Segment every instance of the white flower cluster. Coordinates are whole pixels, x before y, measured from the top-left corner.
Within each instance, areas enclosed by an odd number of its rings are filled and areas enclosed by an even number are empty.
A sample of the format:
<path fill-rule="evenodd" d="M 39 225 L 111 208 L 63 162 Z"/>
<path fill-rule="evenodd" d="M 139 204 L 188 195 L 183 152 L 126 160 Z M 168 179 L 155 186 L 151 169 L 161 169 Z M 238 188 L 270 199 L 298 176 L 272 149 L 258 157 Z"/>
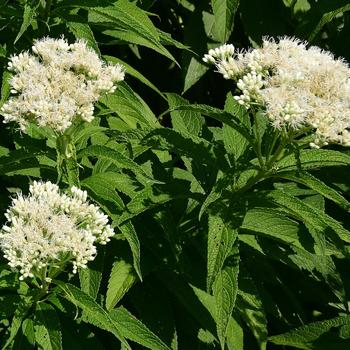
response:
<path fill-rule="evenodd" d="M 19 270 L 21 275 L 20 279 L 36 276 L 40 276 L 51 267 L 63 267 L 70 261 L 73 265 L 73 274 L 80 268 L 85 268 L 88 262 L 94 259 L 96 255 L 95 243 L 106 244 L 115 233 L 108 223 L 108 217 L 100 211 L 99 207 L 88 202 L 86 192 L 72 186 L 69 194 L 60 193 L 58 186 L 50 182 L 34 182 L 30 187 L 29 195 L 25 197 L 21 194 L 12 200 L 12 205 L 5 214 L 8 221 L 7 225 L 3 226 L 0 232 L 0 246 L 4 253 L 4 257 L 9 260 L 9 265 Z"/>
<path fill-rule="evenodd" d="M 256 105 L 263 107 L 275 128 L 288 127 L 296 130 L 304 128 L 315 130 L 314 141 L 309 145 L 318 148 L 329 143 L 335 143 L 350 146 L 350 67 L 341 59 L 336 59 L 333 54 L 314 46 L 307 48 L 305 43 L 293 38 L 281 38 L 278 42 L 265 38 L 262 47 L 244 53 L 236 51 L 232 45 L 224 45 L 211 51 L 202 59 L 208 63 L 215 64 L 219 72 L 227 79 L 236 80 L 240 94 L 234 98 L 247 108 Z"/>
<path fill-rule="evenodd" d="M 100 98 L 103 93 L 112 93 L 116 88 L 116 83 L 124 79 L 124 66 L 104 63 L 95 52 L 87 46 L 85 41 L 80 40 L 72 44 L 63 39 L 44 38 L 35 42 L 32 49 L 33 54 L 25 52 L 11 58 L 8 65 L 9 70 L 15 72 L 10 82 L 12 95 L 9 100 L 1 109 L 1 113 L 4 117 L 4 123 L 14 121 L 18 123 L 23 132 L 31 121 L 41 126 L 47 126 L 62 133 L 70 126 L 75 118 L 79 118 L 90 123 L 93 118 L 94 103 Z"/>

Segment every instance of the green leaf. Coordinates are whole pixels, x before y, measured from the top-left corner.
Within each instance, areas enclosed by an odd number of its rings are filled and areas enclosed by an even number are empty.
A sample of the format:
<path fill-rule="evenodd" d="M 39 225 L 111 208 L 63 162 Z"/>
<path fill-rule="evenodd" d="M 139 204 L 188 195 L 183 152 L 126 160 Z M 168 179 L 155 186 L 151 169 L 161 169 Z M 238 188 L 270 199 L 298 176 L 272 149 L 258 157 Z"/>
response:
<path fill-rule="evenodd" d="M 127 205 L 127 210 L 120 217 L 116 219 L 116 224 L 119 225 L 132 218 L 142 213 L 155 207 L 161 206 L 165 203 L 175 199 L 192 198 L 198 200 L 202 199 L 202 195 L 195 193 L 189 191 L 188 185 L 188 181 L 183 181 L 180 180 L 176 181 L 170 182 L 166 185 L 152 186 L 148 186 L 136 193 L 136 194 Z"/>
<path fill-rule="evenodd" d="M 208 236 L 207 259 L 207 291 L 211 291 L 212 285 L 218 274 L 221 270 L 223 266 L 226 259 L 230 253 L 235 240 L 237 236 L 237 231 L 235 230 L 226 222 L 220 217 L 220 213 L 215 215 L 209 215 L 208 224 Z"/>
<path fill-rule="evenodd" d="M 122 64 L 125 68 L 127 74 L 132 76 L 137 79 L 141 82 L 155 91 L 161 96 L 165 98 L 164 94 L 151 82 L 143 75 L 137 70 L 124 61 L 118 58 L 111 56 L 104 55 L 103 57 L 106 61 L 116 63 Z"/>
<path fill-rule="evenodd" d="M 260 350 L 266 350 L 267 334 L 267 322 L 262 302 L 256 287 L 253 281 L 245 271 L 240 274 L 245 277 L 239 279 L 239 289 L 236 303 L 237 309 L 240 315 L 247 324 L 251 330 L 257 341 L 259 345 Z"/>
<path fill-rule="evenodd" d="M 289 257 L 292 262 L 300 269 L 304 269 L 311 272 L 316 280 L 320 280 L 320 274 L 328 285 L 339 300 L 343 303 L 347 303 L 342 279 L 336 266 L 333 261 L 331 256 L 326 256 L 309 253 L 308 251 L 297 249 L 299 248 L 293 248 L 295 254 L 291 254 Z M 316 274 L 315 271 L 319 273 L 319 274 Z"/>
<path fill-rule="evenodd" d="M 32 320 L 30 319 L 25 319 L 22 324 L 22 330 L 23 334 L 26 338 L 29 344 L 34 346 L 35 344 L 35 335 L 34 324 Z"/>
<path fill-rule="evenodd" d="M 92 145 L 80 151 L 77 155 L 78 159 L 85 157 L 96 157 L 100 159 L 107 159 L 109 160 L 122 169 L 128 169 L 134 172 L 136 176 L 139 176 L 147 180 L 147 182 L 157 182 L 143 170 L 143 168 L 122 153 L 114 149 L 105 146 L 97 145 Z"/>
<path fill-rule="evenodd" d="M 98 45 L 96 41 L 93 33 L 88 23 L 85 23 L 83 18 L 79 16 L 76 16 L 76 21 L 67 21 L 66 24 L 68 28 L 77 39 L 84 39 L 89 47 L 90 47 L 99 55 L 101 55 L 100 52 Z"/>
<path fill-rule="evenodd" d="M 24 6 L 23 19 L 20 29 L 14 41 L 14 45 L 18 41 L 30 25 L 31 24 L 34 17 L 37 9 L 40 4 L 40 0 L 37 0 L 33 1 L 27 1 Z"/>
<path fill-rule="evenodd" d="M 285 192 L 277 190 L 270 193 L 267 197 L 291 214 L 295 216 L 303 222 L 307 227 L 312 229 L 310 232 L 313 236 L 317 245 L 321 252 L 324 252 L 325 246 L 325 238 L 332 239 L 332 233 L 334 233 L 342 240 L 350 244 L 350 232 L 343 228 L 343 226 L 337 221 L 323 212 L 323 211 L 312 206 L 297 198 L 292 196 Z"/>
<path fill-rule="evenodd" d="M 22 324 L 22 327 L 21 332 L 18 332 L 13 344 L 12 350 L 32 350 L 35 346 L 35 338 L 34 325 L 32 320 L 30 319 L 25 319 Z"/>
<path fill-rule="evenodd" d="M 246 138 L 234 128 L 224 123 L 223 128 L 223 137 L 224 145 L 226 150 L 229 154 L 233 154 L 236 161 L 243 155 L 245 151 L 248 146 L 248 142 Z M 238 104 L 231 93 L 230 91 L 227 95 L 224 110 L 229 113 L 236 115 L 243 125 L 245 125 L 248 129 L 250 126 L 249 115 L 244 107 Z"/>
<path fill-rule="evenodd" d="M 295 174 L 293 173 L 279 174 L 278 176 L 304 185 L 316 191 L 323 196 L 336 203 L 340 206 L 346 210 L 350 210 L 350 203 L 340 194 L 335 190 L 324 183 L 312 175 L 306 172 L 299 172 Z"/>
<path fill-rule="evenodd" d="M 140 96 L 135 93 L 125 82 L 120 82 L 117 89 L 113 94 L 108 94 L 99 100 L 102 103 L 113 111 L 128 125 L 132 128 L 136 128 L 140 124 L 145 127 L 149 127 L 154 128 L 160 126 L 155 116 L 151 110 L 146 103 L 142 100 Z"/>
<path fill-rule="evenodd" d="M 102 278 L 103 267 L 104 261 L 104 250 L 99 250 L 99 251 L 94 261 L 90 262 L 87 268 L 81 269 L 79 271 L 79 277 L 81 290 L 85 293 L 89 295 L 94 299 L 97 297 L 101 282 Z"/>
<path fill-rule="evenodd" d="M 111 318 L 118 326 L 121 330 L 122 334 L 127 338 L 149 349 L 154 350 L 171 350 L 162 340 L 151 331 L 140 321 L 132 315 L 129 311 L 122 307 L 112 310 L 109 314 Z"/>
<path fill-rule="evenodd" d="M 108 129 L 104 127 L 102 127 L 85 123 L 81 125 L 81 128 L 78 128 L 74 130 L 71 136 L 74 144 L 77 145 L 78 143 L 82 143 L 87 140 L 94 135 L 100 133 L 102 133 Z"/>
<path fill-rule="evenodd" d="M 210 333 L 215 334 L 215 324 L 214 320 L 216 315 L 215 310 L 215 304 L 214 297 L 207 293 L 189 284 L 185 281 L 175 272 L 164 270 L 158 270 L 157 275 L 170 292 L 175 295 L 178 300 L 191 315 L 202 327 L 210 332 Z"/>
<path fill-rule="evenodd" d="M 157 28 L 157 32 L 158 32 L 161 43 L 165 45 L 169 45 L 174 46 L 180 49 L 187 50 L 189 51 L 189 46 L 187 46 L 178 41 L 173 38 L 172 38 L 171 34 L 168 33 L 161 30 Z"/>
<path fill-rule="evenodd" d="M 338 15 L 342 13 L 350 10 L 350 4 L 345 4 L 345 5 L 335 9 L 335 10 L 324 13 L 314 29 L 310 34 L 308 38 L 308 42 L 312 42 L 320 31 L 321 31 L 325 24 L 329 23 L 330 22 Z"/>
<path fill-rule="evenodd" d="M 186 135 L 190 134 L 198 136 L 200 134 L 203 123 L 202 117 L 201 117 L 200 113 L 196 112 L 186 111 L 171 111 L 171 118 L 173 129 L 181 133 Z M 170 110 L 178 106 L 184 105 L 188 104 L 188 101 L 180 96 L 174 93 L 167 93 L 166 96 L 169 104 Z"/>
<path fill-rule="evenodd" d="M 287 156 L 277 163 L 278 172 L 294 170 L 298 170 L 299 164 L 302 170 L 319 168 L 323 167 L 340 166 L 350 166 L 350 155 L 337 151 L 321 149 L 308 149 L 306 150 L 301 150 L 298 159 L 296 154 L 291 154 Z"/>
<path fill-rule="evenodd" d="M 213 32 L 215 34 L 215 38 L 222 43 L 226 43 L 229 38 L 233 28 L 235 14 L 239 5 L 240 0 L 211 0 L 211 3 L 214 15 L 215 21 Z"/>
<path fill-rule="evenodd" d="M 51 305 L 44 303 L 37 303 L 35 315 L 37 321 L 34 327 L 35 331 L 35 338 L 36 342 L 42 349 L 49 350 L 62 350 L 62 337 L 60 327 L 60 323 L 55 310 Z"/>
<path fill-rule="evenodd" d="M 73 285 L 59 281 L 54 281 L 58 286 L 62 296 L 75 305 L 83 310 L 84 314 L 84 321 L 92 324 L 97 327 L 107 331 L 115 335 L 126 348 L 131 350 L 130 346 L 129 346 L 124 337 L 121 333 L 121 331 L 117 323 L 112 320 L 108 313 L 87 294 L 83 292 L 79 289 Z"/>
<path fill-rule="evenodd" d="M 106 294 L 106 308 L 108 311 L 112 310 L 115 306 L 122 298 L 125 294 L 132 286 L 136 281 L 137 277 L 132 266 L 123 260 L 115 262 L 112 268 L 109 279 L 108 286 Z"/>
<path fill-rule="evenodd" d="M 233 251 L 233 255 L 228 258 L 229 261 L 226 261 L 225 267 L 221 270 L 218 273 L 213 286 L 213 294 L 215 299 L 216 311 L 216 316 L 215 318 L 217 326 L 217 331 L 222 350 L 224 350 L 226 337 L 232 312 L 235 305 L 238 288 L 239 259 L 238 250 L 238 246 L 237 244 Z"/>
<path fill-rule="evenodd" d="M 249 143 L 253 144 L 254 140 L 250 134 L 250 130 L 242 122 L 236 115 L 227 112 L 214 107 L 209 106 L 200 104 L 195 105 L 188 105 L 178 106 L 172 110 L 181 110 L 188 111 L 197 112 L 214 119 L 223 123 L 231 127 L 241 134 Z"/>
<path fill-rule="evenodd" d="M 241 229 L 253 231 L 266 237 L 271 238 L 275 240 L 283 242 L 289 245 L 293 245 L 299 248 L 303 248 L 299 241 L 299 227 L 298 223 L 288 218 L 282 214 L 278 211 L 271 208 L 255 208 L 248 211 L 245 216 L 242 224 Z"/>
<path fill-rule="evenodd" d="M 350 316 L 341 316 L 332 319 L 311 323 L 295 329 L 283 334 L 269 337 L 269 341 L 275 344 L 294 347 L 296 348 L 312 350 L 317 349 L 347 349 L 350 344 L 350 339 L 343 339 L 338 335 L 331 332 L 333 328 L 338 328 L 344 326 L 349 326 L 350 322 Z M 342 348 L 341 342 L 344 342 Z"/>
<path fill-rule="evenodd" d="M 136 232 L 135 229 L 130 220 L 118 226 L 118 227 L 128 242 L 132 252 L 133 258 L 133 265 L 137 274 L 141 281 L 142 281 L 142 276 L 140 264 L 140 243 Z"/>
<path fill-rule="evenodd" d="M 89 8 L 90 15 L 89 17 L 89 21 L 100 24 L 101 23 L 113 23 L 113 30 L 106 30 L 104 33 L 128 42 L 145 46 L 154 50 L 175 62 L 177 62 L 167 49 L 161 44 L 159 35 L 156 28 L 148 17 L 146 12 L 137 7 L 135 4 L 125 0 L 121 0 L 108 7 L 99 7 Z"/>
<path fill-rule="evenodd" d="M 9 82 L 12 76 L 12 75 L 9 71 L 5 70 L 4 71 L 2 77 L 1 95 L 0 106 L 1 108 L 10 95 L 11 85 L 10 87 L 10 82 Z"/>
<path fill-rule="evenodd" d="M 228 325 L 226 338 L 227 337 L 226 343 L 228 348 L 228 350 L 244 350 L 244 341 L 243 343 L 244 335 L 243 330 L 241 326 L 237 321 L 235 318 L 231 317 L 231 318 Z"/>
<path fill-rule="evenodd" d="M 203 63 L 200 59 L 196 57 L 192 57 L 188 66 L 187 69 L 184 81 L 184 84 L 183 93 L 190 89 L 194 84 L 198 82 L 203 75 L 209 70 L 209 67 L 204 64 Z"/>
<path fill-rule="evenodd" d="M 103 199 L 112 202 L 116 207 L 117 213 L 125 207 L 125 206 L 122 200 L 116 191 L 115 192 L 116 185 L 113 180 L 115 174 L 110 172 L 106 172 L 104 173 L 99 173 L 89 176 L 91 177 L 86 178 L 81 182 L 81 186 L 90 190 L 96 195 L 96 200 Z"/>
<path fill-rule="evenodd" d="M 79 179 L 79 165 L 76 158 L 75 153 L 74 156 L 64 160 L 67 171 L 67 177 L 69 186 L 75 186 L 79 187 L 80 180 Z"/>
<path fill-rule="evenodd" d="M 22 299 L 19 304 L 14 313 L 14 314 L 9 331 L 9 337 L 6 342 L 2 348 L 2 350 L 4 350 L 9 347 L 16 336 L 21 327 L 22 323 L 26 316 L 30 307 L 31 307 L 31 303 L 26 299 Z"/>

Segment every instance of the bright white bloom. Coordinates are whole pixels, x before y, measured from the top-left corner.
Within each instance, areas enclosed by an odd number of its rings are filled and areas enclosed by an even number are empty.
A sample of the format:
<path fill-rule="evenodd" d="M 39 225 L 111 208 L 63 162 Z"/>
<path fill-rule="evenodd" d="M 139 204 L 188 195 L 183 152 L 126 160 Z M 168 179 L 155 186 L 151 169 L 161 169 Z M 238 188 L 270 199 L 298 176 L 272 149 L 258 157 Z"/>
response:
<path fill-rule="evenodd" d="M 96 255 L 96 243 L 106 244 L 114 233 L 108 222 L 108 218 L 96 205 L 90 204 L 87 200 L 87 193 L 73 186 L 68 194 L 60 193 L 59 187 L 51 182 L 34 182 L 30 187 L 28 196 L 19 195 L 13 199 L 11 207 L 6 211 L 7 224 L 3 226 L 0 232 L 0 246 L 4 253 L 4 257 L 8 260 L 11 267 L 19 270 L 21 274 L 20 280 L 27 277 L 40 276 L 49 277 L 45 272 L 48 268 L 63 267 L 69 262 L 73 264 L 73 273 L 76 273 L 78 268 L 85 268 L 88 262 L 94 259 Z"/>
<path fill-rule="evenodd" d="M 350 67 L 341 59 L 336 59 L 331 53 L 324 51 L 317 47 L 311 47 L 307 48 L 305 43 L 293 38 L 282 38 L 277 42 L 271 39 L 265 38 L 262 47 L 245 52 L 236 52 L 231 45 L 224 45 L 211 51 L 202 59 L 208 63 L 215 64 L 219 73 L 227 79 L 234 79 L 237 83 L 237 88 L 242 92 L 234 98 L 247 108 L 257 105 L 263 107 L 272 124 L 276 128 L 285 127 L 295 129 L 310 128 L 315 130 L 314 140 L 311 144 L 312 147 L 320 147 L 329 143 L 338 143 L 343 145 L 350 146 Z"/>
<path fill-rule="evenodd" d="M 89 48 L 84 41 L 80 40 L 72 44 L 63 39 L 44 38 L 35 42 L 32 48 L 33 54 L 25 52 L 11 58 L 8 64 L 9 70 L 15 72 L 10 82 L 12 95 L 6 104 L 0 109 L 6 123 L 13 121 L 18 123 L 22 131 L 25 131 L 29 123 L 33 122 L 40 126 L 47 126 L 61 133 L 65 131 L 77 117 L 90 123 L 93 118 L 94 103 L 99 100 L 102 94 L 111 93 L 116 90 L 116 83 L 124 79 L 124 66 L 104 63 L 99 57 L 96 52 Z"/>

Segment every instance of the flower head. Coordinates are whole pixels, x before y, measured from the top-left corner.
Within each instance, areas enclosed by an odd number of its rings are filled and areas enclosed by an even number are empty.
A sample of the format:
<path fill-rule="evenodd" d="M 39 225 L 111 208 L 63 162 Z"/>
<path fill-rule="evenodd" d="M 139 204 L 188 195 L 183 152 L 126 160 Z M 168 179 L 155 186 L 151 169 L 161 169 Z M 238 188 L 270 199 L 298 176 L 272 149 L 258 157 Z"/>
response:
<path fill-rule="evenodd" d="M 240 93 L 234 98 L 247 108 L 257 105 L 264 109 L 273 126 L 277 128 L 287 127 L 296 130 L 305 128 L 315 130 L 314 139 L 310 146 L 315 147 L 320 147 L 329 143 L 337 143 L 350 146 L 350 67 L 341 59 L 336 59 L 333 54 L 314 46 L 307 48 L 306 43 L 294 38 L 282 38 L 277 41 L 264 37 L 262 47 L 244 52 L 237 52 L 227 45 L 210 51 L 203 59 L 205 62 L 215 64 L 219 72 L 227 79 L 234 79 Z"/>
<path fill-rule="evenodd" d="M 61 133 L 71 125 L 75 118 L 79 118 L 89 123 L 93 118 L 94 103 L 105 93 L 112 93 L 116 88 L 116 83 L 124 80 L 124 68 L 120 65 L 107 64 L 100 59 L 96 52 L 89 48 L 82 39 L 70 45 L 65 39 L 44 38 L 35 42 L 32 48 L 32 53 L 24 52 L 11 58 L 7 66 L 14 74 L 10 81 L 12 95 L 8 102 L 4 104 L 1 110 L 5 123 L 16 121 L 24 132 L 29 123 L 33 122 L 40 126 L 47 126 Z"/>
<path fill-rule="evenodd" d="M 85 268 L 88 262 L 94 259 L 96 255 L 96 243 L 106 244 L 114 233 L 108 222 L 108 217 L 95 205 L 87 202 L 87 193 L 75 187 L 71 188 L 69 194 L 61 193 L 57 185 L 47 182 L 34 182 L 31 186 L 27 197 L 20 194 L 12 200 L 12 204 L 5 214 L 8 221 L 2 228 L 0 232 L 0 246 L 4 253 L 4 257 L 8 260 L 11 267 L 19 270 L 22 278 L 45 275 L 48 279 L 49 268 L 62 268 L 69 262 L 73 264 L 73 274 L 80 268 Z"/>

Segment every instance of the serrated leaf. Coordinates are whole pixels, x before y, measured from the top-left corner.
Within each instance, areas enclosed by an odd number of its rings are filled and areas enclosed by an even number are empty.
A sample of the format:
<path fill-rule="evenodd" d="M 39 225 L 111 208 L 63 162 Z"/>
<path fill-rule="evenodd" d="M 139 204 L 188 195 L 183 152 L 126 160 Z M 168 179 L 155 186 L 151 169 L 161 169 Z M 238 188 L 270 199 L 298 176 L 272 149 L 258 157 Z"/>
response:
<path fill-rule="evenodd" d="M 215 301 L 216 311 L 216 316 L 215 318 L 217 327 L 217 331 L 222 350 L 225 348 L 226 336 L 230 319 L 235 305 L 238 288 L 239 259 L 238 245 L 232 250 L 232 256 L 229 257 L 225 264 L 224 268 L 218 272 L 213 286 L 213 293 Z"/>
<path fill-rule="evenodd" d="M 295 182 L 300 183 L 314 190 L 319 193 L 323 196 L 333 201 L 346 210 L 350 210 L 350 203 L 338 192 L 332 188 L 327 185 L 323 182 L 309 173 L 305 172 L 299 172 L 295 174 L 293 173 L 279 174 L 279 177 L 286 179 L 291 180 Z"/>
<path fill-rule="evenodd" d="M 237 310 L 242 318 L 247 324 L 250 329 L 257 340 L 260 350 L 266 350 L 267 334 L 267 322 L 262 302 L 256 287 L 252 279 L 244 272 L 240 274 L 246 276 L 239 279 L 239 289 L 236 304 L 237 306 Z"/>
<path fill-rule="evenodd" d="M 36 13 L 37 8 L 40 4 L 40 0 L 36 0 L 34 1 L 27 1 L 24 6 L 23 19 L 20 29 L 14 41 L 14 45 L 18 41 L 30 25 Z"/>
<path fill-rule="evenodd" d="M 171 34 L 168 33 L 161 30 L 157 28 L 157 32 L 158 32 L 161 43 L 165 45 L 169 45 L 174 46 L 181 49 L 185 50 L 189 50 L 190 49 L 189 46 L 187 46 L 178 41 L 173 38 L 172 38 Z"/>
<path fill-rule="evenodd" d="M 200 59 L 196 57 L 192 57 L 189 64 L 188 65 L 184 80 L 184 82 L 183 93 L 190 89 L 194 84 L 198 82 L 203 75 L 209 70 L 209 67 L 203 64 Z"/>
<path fill-rule="evenodd" d="M 219 272 L 222 268 L 226 259 L 230 253 L 235 240 L 237 236 L 237 231 L 234 229 L 226 222 L 220 217 L 220 213 L 215 215 L 209 215 L 208 222 L 208 236 L 207 259 L 207 291 L 211 291 L 211 287 Z"/>
<path fill-rule="evenodd" d="M 299 199 L 289 195 L 288 193 L 276 190 L 272 192 L 268 195 L 275 203 L 300 219 L 308 228 L 314 239 L 318 249 L 324 254 L 325 250 L 326 237 L 330 240 L 332 237 L 331 232 L 333 232 L 342 240 L 348 243 L 350 242 L 350 232 L 345 229 L 339 222 L 323 212 L 323 211 L 313 207 Z"/>
<path fill-rule="evenodd" d="M 125 207 L 123 201 L 120 197 L 115 190 L 116 186 L 111 179 L 113 179 L 114 173 L 108 172 L 103 173 L 99 173 L 89 176 L 91 177 L 86 178 L 81 182 L 81 186 L 90 190 L 97 196 L 96 201 L 100 198 L 112 202 L 116 207 L 117 213 Z"/>
<path fill-rule="evenodd" d="M 227 337 L 226 342 L 228 349 L 229 350 L 244 350 L 244 335 L 242 327 L 233 316 L 231 318 L 228 325 L 226 339 Z"/>
<path fill-rule="evenodd" d="M 215 324 L 214 320 L 215 316 L 215 304 L 214 297 L 207 293 L 189 284 L 178 275 L 172 271 L 158 270 L 157 275 L 172 294 L 174 294 L 178 300 L 185 308 L 204 329 L 208 330 L 211 334 L 215 335 Z"/>
<path fill-rule="evenodd" d="M 36 342 L 42 349 L 49 350 L 62 350 L 62 338 L 59 319 L 54 308 L 50 305 L 45 303 L 37 303 L 35 315 L 37 321 L 34 327 L 35 331 L 35 338 Z"/>
<path fill-rule="evenodd" d="M 346 166 L 350 165 L 350 155 L 337 151 L 321 149 L 308 149 L 306 150 L 301 150 L 299 153 L 299 158 L 297 159 L 295 154 L 288 155 L 276 164 L 278 172 L 283 171 L 298 170 L 298 163 L 301 167 L 301 169 L 305 170 L 319 168 L 323 167 L 340 166 Z"/>
<path fill-rule="evenodd" d="M 162 340 L 151 331 L 140 321 L 129 312 L 129 311 L 122 307 L 120 307 L 111 311 L 109 315 L 114 322 L 117 323 L 120 328 L 122 333 L 126 338 L 131 340 L 149 349 L 154 350 L 171 350 Z"/>
<path fill-rule="evenodd" d="M 137 70 L 124 61 L 118 58 L 110 56 L 104 55 L 103 58 L 108 61 L 110 62 L 122 64 L 125 68 L 126 72 L 126 74 L 130 75 L 137 79 L 141 82 L 155 91 L 161 96 L 165 98 L 164 94 L 150 81 L 142 74 Z"/>
<path fill-rule="evenodd" d="M 98 45 L 96 41 L 93 33 L 88 23 L 85 23 L 83 18 L 82 18 L 78 16 L 74 18 L 77 20 L 75 21 L 67 21 L 66 24 L 68 28 L 73 34 L 77 39 L 84 39 L 89 47 L 90 47 L 99 55 L 101 55 L 100 52 Z"/>
<path fill-rule="evenodd" d="M 350 10 L 350 4 L 346 4 L 347 1 L 344 1 L 344 6 L 342 6 L 331 11 L 324 13 L 314 29 L 310 34 L 307 41 L 311 42 L 314 40 L 317 35 L 327 23 L 331 22 L 336 16 L 342 13 Z"/>
<path fill-rule="evenodd" d="M 145 127 L 149 127 L 154 128 L 160 126 L 155 116 L 151 110 L 146 103 L 142 100 L 140 96 L 135 93 L 125 82 L 120 82 L 117 89 L 113 94 L 108 94 L 100 99 L 101 104 L 102 103 L 113 111 L 128 125 L 132 128 L 136 128 L 139 124 Z"/>
<path fill-rule="evenodd" d="M 215 39 L 222 43 L 226 43 L 229 38 L 233 28 L 235 14 L 239 5 L 240 0 L 211 0 L 211 3 L 214 15 L 215 21 L 213 32 L 215 35 Z"/>
<path fill-rule="evenodd" d="M 32 350 L 35 345 L 35 335 L 33 321 L 30 319 L 25 319 L 22 324 L 21 331 L 17 335 L 14 340 L 13 347 L 12 345 L 12 350 Z"/>
<path fill-rule="evenodd" d="M 112 310 L 115 306 L 136 281 L 137 277 L 132 266 L 123 260 L 115 262 L 112 268 L 109 279 L 108 286 L 106 294 L 106 308 L 108 311 Z"/>
<path fill-rule="evenodd" d="M 243 229 L 253 231 L 257 233 L 276 240 L 281 241 L 289 245 L 293 245 L 299 248 L 303 248 L 300 243 L 298 234 L 299 230 L 299 226 L 297 222 L 290 219 L 285 216 L 278 211 L 271 208 L 255 208 L 248 211 L 245 216 L 242 224 L 240 228 Z"/>
<path fill-rule="evenodd" d="M 343 339 L 338 335 L 331 332 L 333 328 L 338 328 L 344 326 L 348 326 L 350 323 L 350 316 L 341 316 L 332 319 L 311 323 L 295 329 L 283 334 L 269 337 L 269 341 L 275 344 L 289 346 L 309 350 L 320 349 L 324 350 L 333 348 L 333 345 L 340 345 L 335 349 L 346 349 L 350 344 L 350 339 Z"/>
<path fill-rule="evenodd" d="M 133 265 L 137 274 L 141 281 L 142 281 L 142 276 L 140 264 L 140 243 L 136 232 L 135 229 L 130 220 L 126 222 L 118 226 L 118 227 L 128 242 L 132 252 L 133 258 Z"/>
<path fill-rule="evenodd" d="M 146 187 L 140 191 L 136 192 L 136 194 L 127 205 L 127 210 L 118 218 L 116 218 L 116 224 L 119 225 L 132 218 L 142 213 L 155 207 L 161 206 L 165 203 L 176 199 L 193 198 L 196 200 L 202 199 L 202 195 L 198 193 L 194 193 L 189 191 L 190 183 L 187 181 L 179 180 L 175 180 L 165 185 L 159 185 L 159 187 L 151 186 Z"/>
<path fill-rule="evenodd" d="M 97 297 L 101 282 L 102 278 L 103 267 L 104 261 L 104 250 L 100 250 L 97 255 L 94 261 L 90 262 L 87 268 L 81 269 L 79 271 L 79 277 L 81 290 L 92 297 L 94 300 Z"/>
<path fill-rule="evenodd" d="M 201 117 L 200 113 L 196 112 L 186 111 L 170 111 L 173 129 L 177 131 L 186 135 L 191 134 L 189 135 L 194 135 L 198 136 L 200 134 L 203 123 L 202 117 Z M 182 97 L 174 93 L 167 93 L 166 96 L 169 104 L 170 110 L 180 105 L 184 105 L 188 104 L 188 101 Z"/>
<path fill-rule="evenodd" d="M 107 312 L 88 295 L 73 285 L 59 281 L 55 281 L 55 282 L 59 289 L 61 295 L 66 299 L 75 305 L 83 310 L 84 314 L 84 321 L 92 324 L 97 327 L 107 331 L 115 335 L 126 348 L 131 350 L 130 346 L 129 346 L 124 337 L 121 333 L 117 323 L 112 320 Z"/>
<path fill-rule="evenodd" d="M 9 97 L 11 88 L 9 80 L 11 79 L 12 75 L 9 71 L 5 70 L 4 71 L 2 76 L 1 95 L 0 106 L 1 108 L 8 98 Z"/>
<path fill-rule="evenodd" d="M 79 177 L 79 165 L 77 162 L 76 155 L 64 160 L 67 172 L 67 177 L 69 186 L 75 186 L 79 187 L 80 180 Z"/>
<path fill-rule="evenodd" d="M 88 139 L 96 134 L 101 133 L 102 133 L 108 129 L 104 127 L 93 125 L 85 124 L 84 122 L 81 129 L 75 129 L 71 136 L 74 144 L 77 145 L 78 143 L 82 143 Z"/>
<path fill-rule="evenodd" d="M 292 248 L 296 254 L 291 254 L 289 257 L 299 269 L 304 269 L 311 272 L 314 276 L 314 278 L 318 280 L 320 279 L 318 274 L 315 274 L 315 271 L 320 274 L 336 296 L 342 303 L 346 303 L 346 295 L 344 289 L 343 282 L 338 270 L 331 256 L 327 256 L 312 254 L 307 251 L 296 248 Z"/>
<path fill-rule="evenodd" d="M 137 7 L 135 4 L 125 0 L 121 0 L 113 4 L 115 6 L 89 8 L 90 13 L 89 20 L 96 23 L 101 23 L 105 22 L 113 24 L 113 30 L 108 30 L 104 31 L 105 34 L 113 36 L 125 41 L 139 45 L 145 46 L 154 50 L 175 62 L 175 59 L 165 47 L 161 44 L 159 35 L 156 28 L 148 17 L 146 12 Z"/>
<path fill-rule="evenodd" d="M 233 154 L 235 160 L 238 160 L 244 153 L 249 144 L 246 138 L 232 127 L 224 123 L 223 128 L 223 137 L 224 145 L 226 150 L 229 154 Z M 237 102 L 233 97 L 233 95 L 229 92 L 227 95 L 224 110 L 229 113 L 236 115 L 239 120 L 248 128 L 250 127 L 250 123 L 249 116 L 244 107 L 240 106 Z"/>
<path fill-rule="evenodd" d="M 26 316 L 28 311 L 31 306 L 31 304 L 28 299 L 21 299 L 14 313 L 12 320 L 11 325 L 9 328 L 9 337 L 6 342 L 2 348 L 2 350 L 4 350 L 9 347 L 16 336 L 22 324 L 22 323 Z"/>
<path fill-rule="evenodd" d="M 197 112 L 214 119 L 228 125 L 233 128 L 243 136 L 249 143 L 253 144 L 254 140 L 250 134 L 250 130 L 241 122 L 238 117 L 233 114 L 227 112 L 217 108 L 200 104 L 195 105 L 188 105 L 178 106 L 173 110 L 181 110 L 188 111 Z"/>
<path fill-rule="evenodd" d="M 128 169 L 134 172 L 136 176 L 139 176 L 147 180 L 147 182 L 157 182 L 143 170 L 144 169 L 131 159 L 126 156 L 122 153 L 114 149 L 104 146 L 96 145 L 92 145 L 82 150 L 77 154 L 78 159 L 84 157 L 96 157 L 100 159 L 107 159 L 109 160 L 122 169 Z"/>

